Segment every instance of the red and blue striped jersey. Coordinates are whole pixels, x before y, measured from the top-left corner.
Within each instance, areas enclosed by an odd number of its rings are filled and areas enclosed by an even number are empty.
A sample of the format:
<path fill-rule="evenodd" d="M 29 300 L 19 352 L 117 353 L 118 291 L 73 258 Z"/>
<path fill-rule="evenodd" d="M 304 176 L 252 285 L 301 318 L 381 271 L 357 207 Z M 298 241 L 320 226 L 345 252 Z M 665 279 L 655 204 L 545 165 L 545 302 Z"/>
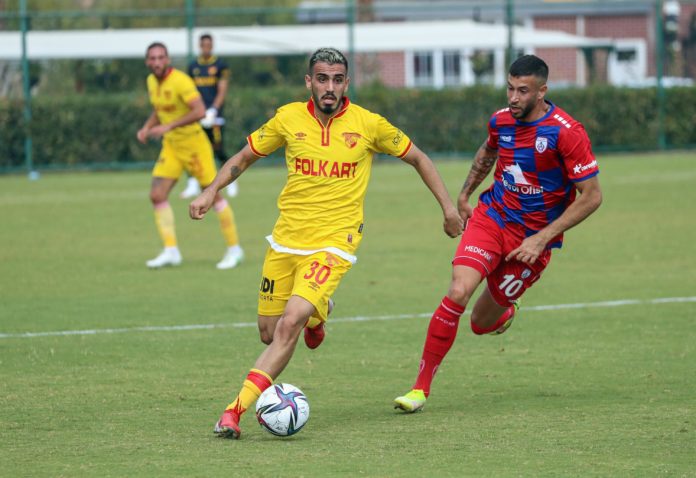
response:
<path fill-rule="evenodd" d="M 598 165 L 591 148 L 591 144 L 583 125 L 554 104 L 547 101 L 550 110 L 541 118 L 533 122 L 523 122 L 515 119 L 507 108 L 494 113 L 489 121 L 487 146 L 498 151 L 498 157 L 493 184 L 479 196 L 479 204 L 500 226 L 524 237 L 534 234 L 559 217 L 574 200 L 576 195 L 575 183 L 588 179 L 598 174 Z M 548 248 L 561 247 L 563 234 L 549 242 Z"/>

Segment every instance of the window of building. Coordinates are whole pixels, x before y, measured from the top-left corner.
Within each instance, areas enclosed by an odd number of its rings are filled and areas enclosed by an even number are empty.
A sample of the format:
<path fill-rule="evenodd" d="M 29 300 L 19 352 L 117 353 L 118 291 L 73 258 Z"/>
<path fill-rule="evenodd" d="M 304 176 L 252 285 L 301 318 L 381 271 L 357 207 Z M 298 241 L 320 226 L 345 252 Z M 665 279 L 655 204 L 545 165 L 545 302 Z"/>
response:
<path fill-rule="evenodd" d="M 443 56 L 444 84 L 448 86 L 455 85 L 460 85 L 462 76 L 461 60 L 461 56 L 459 51 L 444 51 Z"/>
<path fill-rule="evenodd" d="M 431 86 L 433 83 L 433 57 L 432 52 L 416 52 L 413 57 L 414 79 L 415 86 Z"/>

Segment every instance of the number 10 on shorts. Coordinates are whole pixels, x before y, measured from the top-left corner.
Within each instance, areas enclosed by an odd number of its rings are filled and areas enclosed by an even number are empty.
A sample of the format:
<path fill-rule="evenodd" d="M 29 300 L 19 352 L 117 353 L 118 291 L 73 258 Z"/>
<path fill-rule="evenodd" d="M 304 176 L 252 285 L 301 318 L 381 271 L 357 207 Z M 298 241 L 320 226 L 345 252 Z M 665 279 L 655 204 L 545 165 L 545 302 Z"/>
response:
<path fill-rule="evenodd" d="M 512 297 L 516 295 L 524 285 L 522 279 L 515 279 L 515 276 L 512 274 L 508 274 L 503 276 L 503 282 L 499 285 L 499 289 L 508 297 Z"/>

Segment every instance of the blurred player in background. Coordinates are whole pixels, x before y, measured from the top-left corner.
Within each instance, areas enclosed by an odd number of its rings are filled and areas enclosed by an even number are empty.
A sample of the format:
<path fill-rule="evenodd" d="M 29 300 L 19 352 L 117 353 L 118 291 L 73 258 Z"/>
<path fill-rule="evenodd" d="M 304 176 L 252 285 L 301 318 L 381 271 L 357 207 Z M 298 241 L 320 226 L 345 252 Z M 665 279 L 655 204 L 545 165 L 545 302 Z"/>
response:
<path fill-rule="evenodd" d="M 224 129 L 225 121 L 223 108 L 229 84 L 230 71 L 228 65 L 212 54 L 213 46 L 213 40 L 211 34 L 204 34 L 199 37 L 200 56 L 189 65 L 188 73 L 193 79 L 203 99 L 206 109 L 205 117 L 200 122 L 213 147 L 216 158 L 223 164 L 228 158 L 224 150 Z M 184 190 L 180 195 L 183 199 L 197 196 L 202 191 L 195 177 L 190 177 Z M 228 196 L 235 197 L 238 192 L 237 182 L 233 182 L 226 189 Z"/>
<path fill-rule="evenodd" d="M 137 139 L 144 144 L 150 138 L 157 139 L 162 138 L 162 149 L 152 172 L 150 198 L 154 208 L 156 225 L 164 245 L 162 253 L 145 264 L 151 268 L 180 265 L 182 259 L 177 243 L 173 212 L 168 200 L 169 194 L 184 170 L 190 174 L 203 186 L 209 185 L 215 177 L 216 169 L 211 145 L 198 122 L 205 114 L 205 107 L 200 95 L 189 75 L 171 67 L 167 49 L 162 43 L 153 43 L 147 48 L 146 63 L 151 72 L 147 79 L 148 92 L 153 111 L 137 134 Z M 217 265 L 217 269 L 228 269 L 237 266 L 243 258 L 243 252 L 239 244 L 233 212 L 225 199 L 216 194 L 213 200 L 227 247 L 225 255 Z"/>
<path fill-rule="evenodd" d="M 600 206 L 602 198 L 598 177 L 598 167 L 585 128 L 562 109 L 546 100 L 548 68 L 544 61 L 534 55 L 524 55 L 510 66 L 507 84 L 508 107 L 493 114 L 488 125 L 488 137 L 477 152 L 458 199 L 459 212 L 467 224 L 453 260 L 453 270 L 449 291 L 435 311 L 428 328 L 418 374 L 412 390 L 404 396 L 395 398 L 395 406 L 407 412 L 416 412 L 424 406 L 436 371 L 455 340 L 460 317 L 475 290 L 485 277 L 487 285 L 473 307 L 470 324 L 474 334 L 500 334 L 506 331 L 514 318 L 519 297 L 539 279 L 551 259 L 551 249 L 561 247 L 564 232 L 584 220 Z M 480 195 L 478 204 L 473 210 L 468 200 L 495 165 L 494 184 Z"/>
<path fill-rule="evenodd" d="M 356 261 L 355 252 L 363 236 L 363 205 L 374 153 L 385 153 L 398 157 L 415 168 L 442 208 L 445 232 L 452 238 L 461 233 L 463 222 L 431 160 L 402 132 L 382 117 L 351 103 L 345 95 L 349 84 L 347 61 L 342 53 L 332 48 L 318 49 L 311 57 L 305 82 L 312 95 L 309 101 L 292 103 L 279 108 L 275 116 L 248 137 L 246 146 L 226 162 L 213 182 L 189 207 L 192 219 L 200 219 L 214 202 L 219 191 L 259 159 L 284 146 L 288 178 L 278 200 L 280 214 L 272 234 L 267 237 L 269 245 L 263 267 L 258 306 L 258 323 L 261 340 L 267 345 L 248 374 L 239 394 L 226 409 L 213 429 L 220 437 L 239 438 L 239 417 L 279 375 L 291 359 L 298 339 L 304 328 L 304 341 L 309 348 L 317 348 L 324 338 L 324 324 L 332 306 L 330 299 L 343 276 Z"/>

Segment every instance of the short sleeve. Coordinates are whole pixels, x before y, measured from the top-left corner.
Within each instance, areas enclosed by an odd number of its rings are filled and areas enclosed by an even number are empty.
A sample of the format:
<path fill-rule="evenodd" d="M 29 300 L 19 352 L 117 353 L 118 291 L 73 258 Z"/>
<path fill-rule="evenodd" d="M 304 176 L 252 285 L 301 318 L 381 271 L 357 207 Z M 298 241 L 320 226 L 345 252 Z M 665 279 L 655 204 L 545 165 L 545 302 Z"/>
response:
<path fill-rule="evenodd" d="M 495 115 L 489 120 L 488 127 L 488 135 L 486 144 L 489 149 L 496 150 L 498 149 L 499 134 L 498 130 L 496 126 L 496 117 Z"/>
<path fill-rule="evenodd" d="M 377 118 L 376 130 L 373 144 L 375 151 L 401 158 L 409 152 L 412 146 L 412 142 L 408 136 L 390 123 L 383 117 L 376 114 Z"/>
<path fill-rule="evenodd" d="M 247 137 L 247 141 L 253 153 L 257 156 L 263 157 L 267 156 L 277 149 L 286 144 L 286 140 L 282 134 L 277 113 L 276 115 L 254 132 Z"/>
<path fill-rule="evenodd" d="M 219 64 L 218 75 L 219 79 L 225 79 L 225 80 L 229 79 L 231 74 L 229 66 L 225 63 L 221 61 Z"/>
<path fill-rule="evenodd" d="M 193 80 L 189 76 L 185 75 L 181 75 L 179 83 L 179 94 L 183 101 L 188 104 L 193 100 L 201 96 Z"/>
<path fill-rule="evenodd" d="M 592 150 L 589 138 L 582 124 L 576 122 L 573 127 L 568 129 L 562 128 L 562 132 L 559 138 L 558 150 L 568 173 L 568 178 L 574 182 L 580 182 L 598 174 L 599 171 L 598 164 Z"/>

